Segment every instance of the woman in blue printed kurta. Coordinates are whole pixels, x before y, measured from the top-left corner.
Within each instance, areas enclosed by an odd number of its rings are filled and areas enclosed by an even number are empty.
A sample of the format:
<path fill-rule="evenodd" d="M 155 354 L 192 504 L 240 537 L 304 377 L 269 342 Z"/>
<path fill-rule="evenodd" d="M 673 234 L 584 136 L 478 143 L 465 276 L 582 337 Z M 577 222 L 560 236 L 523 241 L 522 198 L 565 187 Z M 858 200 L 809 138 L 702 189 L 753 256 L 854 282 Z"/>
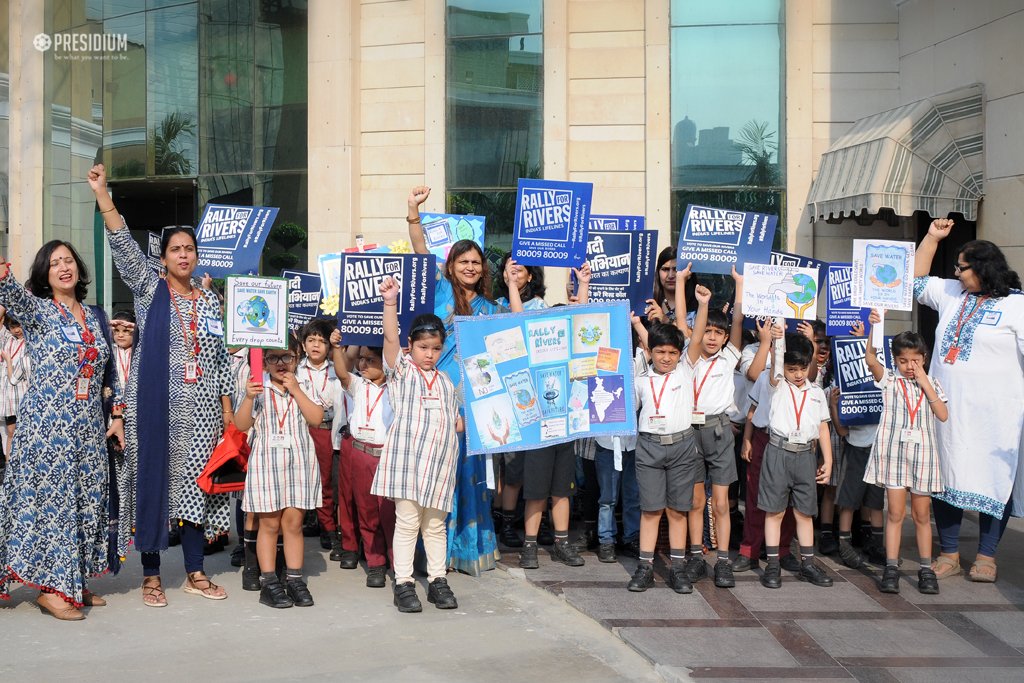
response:
<path fill-rule="evenodd" d="M 194 234 L 178 225 L 164 230 L 161 240 L 162 259 L 167 270 L 165 279 L 153 272 L 106 191 L 103 165 L 95 165 L 88 176 L 104 218 L 113 259 L 121 278 L 133 293 L 139 340 L 131 366 L 126 396 L 127 447 L 118 480 L 121 497 L 119 551 L 123 556 L 132 540 L 141 553 L 144 570 L 143 599 L 146 606 L 161 607 L 167 603 L 159 580 L 161 551 L 168 547 L 167 522 L 180 524 L 187 579 L 184 591 L 217 601 L 227 594 L 209 580 L 203 572 L 203 541 L 227 532 L 230 524 L 230 506 L 228 494 L 208 495 L 195 482 L 232 417 L 231 396 L 234 390 L 228 355 L 224 344 L 221 305 L 215 293 L 198 288 L 192 278 L 197 259 Z"/>
<path fill-rule="evenodd" d="M 42 298 L 32 295 L 14 279 L 7 264 L 0 264 L 0 302 L 22 322 L 27 351 L 36 370 L 19 412 L 26 417 L 18 424 L 0 500 L 0 598 L 7 598 L 7 583 L 15 580 L 40 589 L 39 606 L 61 620 L 79 620 L 85 617 L 76 607 L 106 604 L 86 589 L 89 578 L 108 571 L 107 536 L 109 473 L 102 402 L 102 373 L 110 353 L 99 318 L 90 308 L 82 305 L 88 280 L 83 262 L 67 243 L 52 241 L 41 249 L 32 268 L 31 286 Z M 124 439 L 120 421 L 115 420 L 111 432 Z"/>
<path fill-rule="evenodd" d="M 448 563 L 450 567 L 472 575 L 494 568 L 498 554 L 490 503 L 491 494 L 486 484 L 486 460 L 483 455 L 467 455 L 464 432 L 459 437 L 459 458 L 455 498 L 448 522 Z M 461 369 L 454 336 L 454 316 L 459 315 L 488 315 L 504 312 L 504 308 L 490 300 L 490 279 L 480 246 L 469 240 L 462 240 L 453 244 L 445 263 L 439 264 L 435 294 L 435 314 L 444 322 L 446 335 L 443 352 L 437 368 L 445 373 L 455 386 L 461 412 L 464 408 Z M 429 196 L 430 188 L 420 186 L 413 189 L 408 199 L 408 222 L 413 250 L 422 254 L 429 253 L 419 220 L 419 207 Z"/>

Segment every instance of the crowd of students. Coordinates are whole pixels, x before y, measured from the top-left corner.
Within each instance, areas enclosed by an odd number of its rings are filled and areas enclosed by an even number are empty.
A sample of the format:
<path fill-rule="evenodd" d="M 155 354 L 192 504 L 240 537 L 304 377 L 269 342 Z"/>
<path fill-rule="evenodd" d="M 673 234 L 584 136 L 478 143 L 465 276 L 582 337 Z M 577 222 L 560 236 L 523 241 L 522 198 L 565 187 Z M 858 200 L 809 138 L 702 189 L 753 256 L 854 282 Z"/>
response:
<path fill-rule="evenodd" d="M 594 550 L 600 563 L 635 556 L 637 568 L 624 588 L 639 593 L 654 585 L 654 556 L 664 538 L 672 590 L 685 595 L 706 576 L 724 590 L 735 586 L 734 573 L 758 569 L 763 555 L 762 585 L 779 589 L 784 568 L 814 586 L 829 587 L 834 581 L 815 559 L 815 518 L 818 554 L 834 554 L 851 569 L 872 561 L 884 567 L 878 589 L 899 592 L 900 538 L 909 496 L 917 543 L 918 591 L 937 594 L 940 579 L 955 573 L 932 559 L 930 500 L 947 492 L 937 426 L 951 417 L 942 383 L 929 373 L 929 350 L 920 334 L 905 331 L 892 339 L 893 370 L 881 365 L 868 339 L 865 360 L 884 401 L 878 425 L 846 427 L 838 418 L 838 389 L 823 323 L 802 322 L 794 335 L 768 321 L 743 331 L 743 277 L 733 269 L 730 301 L 717 300 L 669 247 L 658 258 L 658 280 L 644 319 L 634 315 L 618 324 L 631 326 L 637 420 L 636 437 L 591 438 L 494 457 L 496 491 L 487 491 L 486 459 L 466 454 L 454 317 L 544 309 L 544 270 L 505 258 L 497 269 L 505 296 L 492 299 L 490 269 L 478 244 L 458 241 L 438 270 L 435 313 L 417 317 L 405 338 L 398 338 L 397 283 L 383 279 L 384 333 L 379 346 L 349 346 L 331 320 L 315 319 L 293 336 L 288 349 L 264 352 L 265 377 L 252 377 L 246 349 L 224 349 L 216 296 L 192 286 L 196 241 L 186 229 L 163 235 L 166 289 L 145 267 L 103 188 L 102 166 L 90 174 L 121 272 L 137 291 L 136 313 L 171 321 L 144 336 L 133 312 L 119 312 L 100 330 L 100 313 L 75 313 L 85 269 L 70 245 L 51 246 L 45 256 L 55 307 L 20 288 L 5 269 L 0 278 L 0 300 L 34 316 L 29 351 L 47 324 L 60 330 L 67 358 L 26 351 L 20 324 L 8 315 L 3 339 L 0 402 L 11 430 L 29 379 L 28 356 L 65 371 L 77 396 L 47 395 L 66 414 L 100 396 L 82 368 L 110 357 L 114 378 L 110 403 L 99 429 L 114 454 L 93 464 L 111 476 L 96 485 L 88 528 L 67 541 L 70 549 L 48 548 L 56 558 L 88 547 L 93 560 L 53 577 L 20 552 L 40 539 L 11 522 L 22 506 L 31 506 L 37 456 L 45 441 L 32 430 L 18 430 L 0 507 L 0 592 L 11 579 L 40 587 L 40 607 L 59 619 L 83 619 L 79 607 L 105 604 L 86 585 L 89 575 L 117 567 L 127 553 L 124 529 L 157 520 L 143 541 L 133 527 L 145 567 L 142 600 L 150 608 L 168 605 L 159 574 L 159 553 L 176 530 L 184 551 L 189 593 L 221 601 L 228 593 L 203 575 L 201 548 L 227 533 L 227 498 L 197 494 L 193 472 L 225 429 L 247 433 L 251 450 L 244 492 L 234 500 L 239 544 L 231 560 L 242 569 L 242 588 L 273 609 L 315 604 L 303 574 L 304 518 L 314 510 L 323 548 L 342 569 L 353 570 L 365 559 L 366 587 L 384 588 L 392 568 L 392 603 L 402 612 L 422 611 L 413 575 L 418 541 L 423 539 L 428 601 L 443 610 L 459 606 L 445 575 L 451 569 L 475 573 L 494 567 L 500 541 L 526 571 L 539 567 L 539 546 L 552 543 L 551 560 L 576 568 L 586 564 L 583 553 Z M 140 394 L 140 341 L 170 354 L 169 388 L 161 404 Z M 141 474 L 154 465 L 145 448 L 154 404 L 170 415 L 157 439 L 166 449 L 157 464 L 172 476 L 147 493 Z M 206 422 L 174 422 L 183 390 L 224 414 Z M 430 190 L 419 186 L 409 194 L 407 222 L 415 251 L 426 252 L 418 211 Z M 587 302 L 590 271 L 584 263 L 569 305 Z M 112 353 L 89 354 L 96 330 L 112 340 Z M 105 540 L 105 509 L 118 530 L 101 559 L 97 547 Z M 969 249 L 961 251 L 957 270 L 982 269 Z M 995 581 L 984 555 L 970 578 Z M 573 509 L 583 520 L 582 535 L 569 537 Z M 938 220 L 931 235 L 938 241 L 952 227 Z M 982 302 L 992 293 L 968 289 Z"/>

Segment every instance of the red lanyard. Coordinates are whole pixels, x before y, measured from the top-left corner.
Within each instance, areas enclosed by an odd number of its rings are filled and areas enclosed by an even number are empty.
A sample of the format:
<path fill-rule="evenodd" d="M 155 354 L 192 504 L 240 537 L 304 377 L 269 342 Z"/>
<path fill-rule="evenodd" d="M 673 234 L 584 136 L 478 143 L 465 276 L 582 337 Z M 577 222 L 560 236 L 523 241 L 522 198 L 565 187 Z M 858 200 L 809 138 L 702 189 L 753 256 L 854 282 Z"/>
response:
<path fill-rule="evenodd" d="M 923 391 L 920 392 L 914 409 L 910 407 L 910 398 L 906 386 L 906 381 L 901 378 L 900 383 L 907 406 L 909 418 L 910 429 L 914 428 L 915 419 L 921 407 L 924 395 Z"/>
<path fill-rule="evenodd" d="M 192 298 L 192 319 L 187 327 L 180 310 L 177 304 L 174 291 L 169 282 L 167 284 L 172 303 L 177 313 L 182 330 L 186 348 L 189 346 L 189 332 L 191 332 L 193 349 L 191 351 L 193 358 L 197 358 L 200 354 L 200 346 L 198 340 L 197 323 L 198 317 L 197 310 L 198 298 Z"/>
<path fill-rule="evenodd" d="M 963 302 L 959 312 L 955 335 L 952 346 L 954 347 L 958 346 L 960 336 L 962 329 L 981 307 L 983 303 L 988 297 L 987 295 L 978 298 L 974 306 L 965 320 L 963 316 L 966 309 L 966 305 L 970 294 L 968 293 Z"/>
<path fill-rule="evenodd" d="M 16 359 L 16 357 L 23 347 L 25 342 L 23 338 L 18 345 L 17 348 L 12 351 L 10 355 L 12 362 Z M 13 338 L 12 341 L 13 344 Z"/>
<path fill-rule="evenodd" d="M 709 365 L 707 370 L 702 379 L 698 387 L 695 376 L 693 382 L 694 409 L 697 409 L 700 394 L 706 381 L 711 374 L 714 366 L 720 356 L 716 355 Z"/>
<path fill-rule="evenodd" d="M 437 369 L 433 370 L 434 374 L 433 378 L 428 381 L 425 372 L 417 365 L 413 364 L 421 375 L 422 376 L 427 388 L 427 395 L 430 396 L 433 394 L 432 390 L 435 383 L 438 377 L 438 373 Z"/>
<path fill-rule="evenodd" d="M 118 364 L 123 373 L 124 377 L 127 379 L 129 375 L 131 360 L 131 349 L 122 349 L 118 348 Z M 127 363 L 122 362 L 122 358 L 127 358 Z"/>
<path fill-rule="evenodd" d="M 649 382 L 653 400 L 655 407 L 655 414 L 660 416 L 660 407 L 663 395 L 671 374 L 665 374 L 660 391 L 655 393 L 653 377 L 649 377 Z"/>
<path fill-rule="evenodd" d="M 326 388 L 328 381 L 328 372 L 325 364 L 324 371 L 324 376 L 320 393 L 323 394 Z M 307 370 L 307 374 L 311 386 L 314 386 L 313 378 L 311 370 L 309 365 L 307 364 L 306 368 Z"/>
<path fill-rule="evenodd" d="M 804 389 L 802 400 L 798 409 L 793 386 L 787 382 L 790 391 L 796 419 L 796 428 L 798 432 L 800 430 L 802 413 L 806 403 L 808 391 Z"/>
<path fill-rule="evenodd" d="M 278 411 L 276 401 L 275 392 L 272 387 L 270 391 L 273 407 L 273 418 L 278 426 L 277 433 L 282 435 L 284 431 L 284 426 L 290 413 L 293 403 L 293 396 L 289 395 L 285 410 L 281 419 L 279 421 L 277 418 Z"/>
<path fill-rule="evenodd" d="M 370 404 L 370 384 L 368 381 L 365 387 L 366 395 L 366 415 L 367 423 L 369 424 L 372 418 L 372 416 L 383 395 L 386 388 L 382 386 L 372 406 Z"/>

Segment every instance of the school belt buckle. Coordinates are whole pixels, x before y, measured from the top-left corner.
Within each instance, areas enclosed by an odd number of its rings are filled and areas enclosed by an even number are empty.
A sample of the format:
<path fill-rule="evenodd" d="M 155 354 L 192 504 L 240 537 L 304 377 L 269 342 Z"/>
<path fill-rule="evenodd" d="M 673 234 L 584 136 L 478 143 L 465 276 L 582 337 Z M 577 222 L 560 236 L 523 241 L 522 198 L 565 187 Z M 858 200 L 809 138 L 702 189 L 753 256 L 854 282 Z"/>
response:
<path fill-rule="evenodd" d="M 701 425 L 692 425 L 693 429 L 700 431 L 713 427 L 716 438 L 719 439 L 723 436 L 725 426 L 729 424 L 729 420 L 726 413 L 719 413 L 705 417 L 705 422 Z"/>
<path fill-rule="evenodd" d="M 770 444 L 777 446 L 788 452 L 795 453 L 799 453 L 809 451 L 814 447 L 814 442 L 812 441 L 805 444 L 797 444 L 790 441 L 771 434 L 769 438 Z"/>
<path fill-rule="evenodd" d="M 374 457 L 380 457 L 382 450 L 382 446 L 374 446 L 353 438 L 352 443 L 353 447 L 358 450 Z"/>
<path fill-rule="evenodd" d="M 692 434 L 692 428 L 684 431 L 671 434 L 649 434 L 649 438 L 652 440 L 657 440 L 662 445 L 672 445 L 685 439 L 688 435 Z"/>

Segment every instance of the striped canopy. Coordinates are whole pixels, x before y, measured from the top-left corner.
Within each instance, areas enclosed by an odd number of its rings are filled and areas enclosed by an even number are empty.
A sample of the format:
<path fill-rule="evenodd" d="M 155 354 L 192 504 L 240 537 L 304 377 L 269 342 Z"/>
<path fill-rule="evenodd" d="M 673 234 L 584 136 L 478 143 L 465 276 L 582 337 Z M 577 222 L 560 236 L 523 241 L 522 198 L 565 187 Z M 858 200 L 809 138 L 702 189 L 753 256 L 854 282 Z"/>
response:
<path fill-rule="evenodd" d="M 982 85 L 974 85 L 938 95 L 861 119 L 823 154 L 818 174 L 811 188 L 808 201 L 814 220 L 857 215 L 864 209 L 873 214 L 885 207 L 904 217 L 916 211 L 925 211 L 934 217 L 943 217 L 952 212 L 962 213 L 966 220 L 976 220 L 978 204 L 983 194 L 983 136 L 984 126 Z"/>

